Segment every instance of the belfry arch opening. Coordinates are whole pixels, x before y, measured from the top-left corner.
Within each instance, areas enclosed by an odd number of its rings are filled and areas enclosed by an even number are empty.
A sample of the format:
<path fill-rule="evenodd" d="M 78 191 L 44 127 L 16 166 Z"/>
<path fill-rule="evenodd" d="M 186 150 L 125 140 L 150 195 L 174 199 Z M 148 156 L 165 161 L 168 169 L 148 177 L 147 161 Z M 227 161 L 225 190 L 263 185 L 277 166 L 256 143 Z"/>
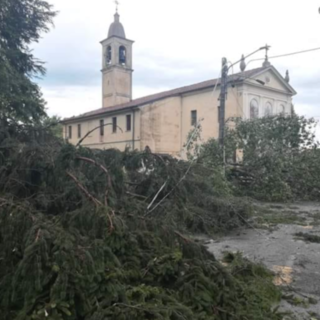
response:
<path fill-rule="evenodd" d="M 111 64 L 112 60 L 112 50 L 111 46 L 108 46 L 107 49 L 106 60 L 107 64 Z"/>
<path fill-rule="evenodd" d="M 124 46 L 120 46 L 119 49 L 119 63 L 122 65 L 126 65 L 126 48 Z"/>

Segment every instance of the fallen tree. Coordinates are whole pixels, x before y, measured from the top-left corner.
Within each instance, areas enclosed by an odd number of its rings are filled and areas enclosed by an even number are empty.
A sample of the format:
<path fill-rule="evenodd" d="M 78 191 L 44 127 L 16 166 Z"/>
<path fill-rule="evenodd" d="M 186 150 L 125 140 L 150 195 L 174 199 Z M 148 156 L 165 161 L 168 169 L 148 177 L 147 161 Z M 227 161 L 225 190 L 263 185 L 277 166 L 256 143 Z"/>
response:
<path fill-rule="evenodd" d="M 272 311 L 272 305 L 279 297 L 279 292 L 272 284 L 270 274 L 246 261 L 232 263 L 228 269 L 223 266 L 201 246 L 189 238 L 188 231 L 216 232 L 240 225 L 248 215 L 248 205 L 232 197 L 216 197 L 213 182 L 207 168 L 148 153 L 91 150 L 84 148 L 76 148 L 53 137 L 42 129 L 15 127 L 8 132 L 0 133 L 0 296 L 1 319 L 40 319 L 83 319 L 88 320 L 117 319 L 242 319 L 280 319 L 280 315 Z"/>

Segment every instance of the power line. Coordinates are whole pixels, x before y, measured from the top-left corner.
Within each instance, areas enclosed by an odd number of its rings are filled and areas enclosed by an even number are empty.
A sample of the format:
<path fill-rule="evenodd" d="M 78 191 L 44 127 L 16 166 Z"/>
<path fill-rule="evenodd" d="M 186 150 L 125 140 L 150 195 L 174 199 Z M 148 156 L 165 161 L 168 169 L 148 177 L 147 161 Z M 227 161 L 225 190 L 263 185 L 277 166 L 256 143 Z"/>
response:
<path fill-rule="evenodd" d="M 318 48 L 315 48 L 299 51 L 285 54 L 279 55 L 268 57 L 268 59 L 272 59 L 284 57 L 288 56 L 297 55 L 299 54 L 311 52 L 320 50 L 320 47 L 316 47 Z M 250 62 L 254 61 L 258 61 L 265 60 L 265 58 L 257 58 L 259 59 L 255 59 L 248 61 Z"/>
<path fill-rule="evenodd" d="M 320 47 L 319 47 L 317 48 L 316 48 L 305 50 L 300 51 L 286 54 L 279 55 L 277 56 L 273 56 L 269 57 L 269 59 L 276 58 L 278 58 L 288 56 L 300 54 L 314 51 L 320 50 Z"/>

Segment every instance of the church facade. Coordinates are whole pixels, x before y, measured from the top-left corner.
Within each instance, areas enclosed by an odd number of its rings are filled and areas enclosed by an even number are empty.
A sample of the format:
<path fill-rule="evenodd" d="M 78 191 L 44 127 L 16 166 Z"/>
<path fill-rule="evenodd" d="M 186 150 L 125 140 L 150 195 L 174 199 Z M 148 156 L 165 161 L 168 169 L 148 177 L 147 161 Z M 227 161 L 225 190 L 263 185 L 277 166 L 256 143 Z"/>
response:
<path fill-rule="evenodd" d="M 70 143 L 76 144 L 86 136 L 82 143 L 86 147 L 103 149 L 112 148 L 123 150 L 127 148 L 142 150 L 147 146 L 155 153 L 163 153 L 178 156 L 186 142 L 188 134 L 197 123 L 201 123 L 202 131 L 201 136 L 204 141 L 210 138 L 217 138 L 219 129 L 218 119 L 219 107 L 220 79 L 215 79 L 132 100 L 132 80 L 133 66 L 132 53 L 133 41 L 126 38 L 125 31 L 117 12 L 109 29 L 108 38 L 102 41 L 102 108 L 63 120 L 64 136 Z M 284 77 L 266 60 L 261 67 L 228 76 L 228 90 L 226 104 L 226 120 L 235 117 L 246 119 L 281 113 L 290 115 L 292 111 L 292 98 L 296 93 L 289 83 L 289 74 Z"/>

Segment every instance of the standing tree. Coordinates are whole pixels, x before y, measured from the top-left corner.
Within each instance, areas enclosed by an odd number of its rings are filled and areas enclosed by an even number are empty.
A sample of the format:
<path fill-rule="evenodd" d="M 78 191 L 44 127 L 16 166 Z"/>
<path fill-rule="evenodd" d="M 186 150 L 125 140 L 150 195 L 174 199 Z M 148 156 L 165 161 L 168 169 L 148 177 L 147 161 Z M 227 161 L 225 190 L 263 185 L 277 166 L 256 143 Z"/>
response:
<path fill-rule="evenodd" d="M 61 119 L 59 116 L 54 115 L 54 116 L 45 118 L 42 123 L 44 127 L 45 128 L 49 130 L 55 137 L 59 138 L 63 138 L 63 125 L 60 123 Z"/>
<path fill-rule="evenodd" d="M 35 58 L 30 48 L 30 44 L 39 41 L 41 32 L 48 32 L 52 20 L 56 13 L 52 10 L 52 6 L 45 1 L 39 0 L 1 0 L 0 11 L 0 121 L 1 127 L 11 122 L 17 122 L 29 124 L 38 122 L 46 115 L 45 108 L 45 102 L 39 87 L 33 79 L 38 76 L 42 76 L 46 73 L 42 62 Z"/>
<path fill-rule="evenodd" d="M 234 130 L 229 131 L 226 138 L 228 146 L 227 151 L 234 149 L 243 151 L 243 157 L 240 169 L 234 167 L 231 172 L 236 186 L 236 190 L 246 195 L 252 196 L 259 199 L 271 201 L 281 201 L 293 199 L 314 200 L 319 200 L 320 194 L 320 159 L 319 144 L 316 139 L 315 134 L 316 121 L 312 118 L 308 119 L 302 116 L 294 115 L 288 116 L 278 115 L 248 120 L 244 121 L 240 119 L 236 121 Z"/>

